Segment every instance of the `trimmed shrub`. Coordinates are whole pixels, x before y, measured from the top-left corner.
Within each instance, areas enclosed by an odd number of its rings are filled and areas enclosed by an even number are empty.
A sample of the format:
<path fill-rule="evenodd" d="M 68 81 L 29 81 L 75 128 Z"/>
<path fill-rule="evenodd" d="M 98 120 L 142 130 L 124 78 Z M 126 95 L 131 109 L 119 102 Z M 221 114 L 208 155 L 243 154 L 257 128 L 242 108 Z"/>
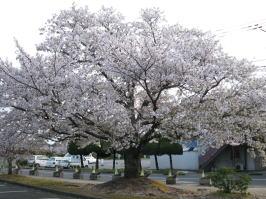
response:
<path fill-rule="evenodd" d="M 244 193 L 247 191 L 248 187 L 251 182 L 251 180 L 250 176 L 243 174 L 237 173 L 234 169 L 230 168 L 220 168 L 222 169 L 219 169 L 215 172 L 211 173 L 208 177 L 212 180 L 212 185 L 217 188 L 226 193 L 230 193 L 233 191 L 238 191 L 242 193 Z"/>
<path fill-rule="evenodd" d="M 250 185 L 251 181 L 251 177 L 248 175 L 241 175 L 240 174 L 239 179 L 236 180 L 236 190 L 242 193 L 246 193 L 247 190 L 249 185 Z"/>

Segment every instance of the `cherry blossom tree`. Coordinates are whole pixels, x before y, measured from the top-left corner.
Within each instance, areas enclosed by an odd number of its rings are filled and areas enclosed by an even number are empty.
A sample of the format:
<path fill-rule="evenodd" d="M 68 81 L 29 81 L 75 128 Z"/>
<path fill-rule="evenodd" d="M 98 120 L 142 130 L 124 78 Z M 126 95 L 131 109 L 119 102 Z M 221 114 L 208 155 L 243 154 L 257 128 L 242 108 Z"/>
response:
<path fill-rule="evenodd" d="M 20 64 L 20 68 L 13 67 L 11 62 L 1 60 L 0 65 L 1 88 L 4 95 L 2 101 L 5 106 L 13 107 L 26 116 L 31 123 L 30 129 L 41 136 L 56 140 L 78 138 L 82 144 L 104 141 L 111 143 L 111 148 L 124 152 L 125 168 L 125 177 L 132 178 L 138 176 L 140 171 L 140 151 L 150 141 L 159 136 L 167 137 L 173 140 L 195 136 L 203 140 L 205 144 L 218 146 L 228 141 L 247 142 L 252 143 L 256 142 L 254 137 L 263 135 L 265 123 L 262 118 L 264 98 L 264 81 L 258 80 L 255 74 L 256 67 L 246 60 L 239 60 L 224 53 L 213 35 L 193 29 L 187 29 L 178 25 L 170 25 L 163 19 L 162 14 L 158 9 L 148 9 L 142 10 L 140 19 L 132 22 L 126 21 L 123 16 L 110 8 L 104 8 L 93 14 L 86 8 L 76 8 L 74 5 L 71 9 L 62 11 L 58 14 L 53 16 L 41 30 L 44 41 L 37 45 L 37 55 L 29 55 L 17 42 L 17 58 Z M 242 138 L 244 133 L 249 136 L 246 141 Z"/>
<path fill-rule="evenodd" d="M 4 109 L 4 110 L 0 112 L 1 113 L 0 118 L 1 118 L 0 123 L 0 156 L 6 159 L 8 164 L 8 174 L 12 174 L 12 162 L 16 159 L 21 155 L 29 154 L 32 151 L 43 142 L 39 142 L 30 134 L 26 134 L 27 128 L 27 122 L 22 118 L 23 114 L 16 112 L 19 110 L 14 109 L 12 110 L 8 109 Z"/>

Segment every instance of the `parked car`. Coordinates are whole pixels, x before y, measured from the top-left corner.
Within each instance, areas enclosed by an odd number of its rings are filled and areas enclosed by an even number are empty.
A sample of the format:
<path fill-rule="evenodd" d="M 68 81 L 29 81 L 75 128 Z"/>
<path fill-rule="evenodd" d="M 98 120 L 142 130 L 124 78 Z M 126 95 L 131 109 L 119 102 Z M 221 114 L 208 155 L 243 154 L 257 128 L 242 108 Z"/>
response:
<path fill-rule="evenodd" d="M 56 163 L 57 166 L 65 168 L 70 168 L 70 162 L 67 160 L 62 160 L 64 159 L 60 160 L 57 160 Z"/>
<path fill-rule="evenodd" d="M 70 166 L 72 167 L 81 166 L 80 155 L 72 155 L 68 153 L 63 157 L 70 162 Z M 91 164 L 96 162 L 96 160 L 91 154 L 87 156 L 84 156 L 83 159 L 83 163 L 85 167 L 88 167 L 90 163 Z"/>
<path fill-rule="evenodd" d="M 93 157 L 92 154 L 89 154 L 89 156 L 86 156 L 84 157 L 86 162 L 89 164 L 97 163 L 96 162 L 96 158 Z"/>
<path fill-rule="evenodd" d="M 70 166 L 70 162 L 67 160 L 63 158 L 65 157 L 51 157 L 47 162 L 46 167 L 53 168 L 57 166 L 65 168 L 69 168 Z"/>
<path fill-rule="evenodd" d="M 31 166 L 35 165 L 37 167 L 45 167 L 49 158 L 47 156 L 43 155 L 33 155 L 29 158 L 28 163 L 28 165 Z"/>
<path fill-rule="evenodd" d="M 72 155 L 68 153 L 64 156 L 65 160 L 68 160 L 70 162 L 70 166 L 73 167 L 80 166 L 80 156 L 78 155 Z"/>
<path fill-rule="evenodd" d="M 52 157 L 48 159 L 46 165 L 46 167 L 50 168 L 54 168 L 55 166 L 55 164 L 56 162 L 54 157 Z"/>

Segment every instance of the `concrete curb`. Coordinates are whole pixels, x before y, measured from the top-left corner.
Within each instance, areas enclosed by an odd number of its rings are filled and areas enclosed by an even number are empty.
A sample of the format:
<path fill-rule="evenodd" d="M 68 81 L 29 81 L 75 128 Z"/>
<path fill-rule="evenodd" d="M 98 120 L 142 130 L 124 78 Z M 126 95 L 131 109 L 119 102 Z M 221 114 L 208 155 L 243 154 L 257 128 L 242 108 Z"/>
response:
<path fill-rule="evenodd" d="M 25 187 L 39 190 L 48 192 L 53 193 L 64 196 L 72 197 L 76 197 L 78 199 L 100 199 L 102 198 L 98 198 L 87 196 L 82 195 L 74 193 L 60 191 L 48 188 L 41 187 L 30 185 L 25 184 L 11 181 L 6 180 L 2 179 L 0 179 L 0 183 L 1 182 L 9 184 L 17 185 Z"/>

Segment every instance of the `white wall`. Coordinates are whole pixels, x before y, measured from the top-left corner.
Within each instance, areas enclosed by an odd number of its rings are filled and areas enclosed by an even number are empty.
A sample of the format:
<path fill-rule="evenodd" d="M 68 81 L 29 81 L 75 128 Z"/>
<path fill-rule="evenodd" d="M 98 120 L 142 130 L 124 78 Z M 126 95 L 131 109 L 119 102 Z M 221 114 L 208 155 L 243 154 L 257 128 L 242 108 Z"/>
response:
<path fill-rule="evenodd" d="M 198 170 L 199 168 L 199 163 L 198 156 L 199 156 L 197 151 L 188 151 L 190 152 L 185 151 L 184 153 L 183 151 L 183 155 L 172 155 L 173 164 L 173 168 L 175 169 L 186 170 Z M 165 169 L 170 168 L 170 162 L 169 157 L 168 155 L 164 155 L 162 156 L 158 156 L 158 160 L 159 168 L 161 169 Z M 154 155 L 150 157 L 151 161 L 151 168 L 154 169 L 156 168 L 155 165 Z"/>

